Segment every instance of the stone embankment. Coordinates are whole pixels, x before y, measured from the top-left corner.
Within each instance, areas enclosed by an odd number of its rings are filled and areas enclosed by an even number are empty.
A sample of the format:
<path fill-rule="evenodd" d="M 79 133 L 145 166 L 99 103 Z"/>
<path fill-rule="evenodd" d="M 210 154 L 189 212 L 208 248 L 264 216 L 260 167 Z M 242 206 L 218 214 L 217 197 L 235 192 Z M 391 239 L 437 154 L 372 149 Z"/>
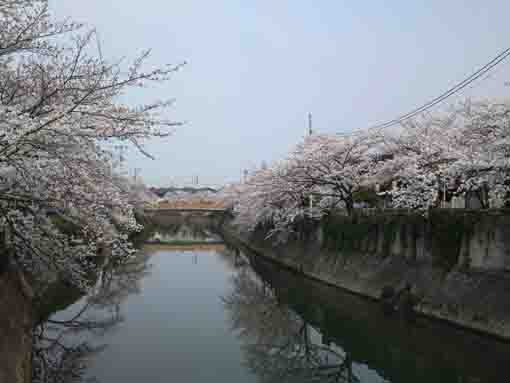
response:
<path fill-rule="evenodd" d="M 353 217 L 330 217 L 317 224 L 310 224 L 296 227 L 296 233 L 283 242 L 277 238 L 267 239 L 267 230 L 261 229 L 251 233 L 242 233 L 230 224 L 224 224 L 223 231 L 227 240 L 241 242 L 261 256 L 266 257 L 315 279 L 373 299 L 379 299 L 384 291 L 409 291 L 412 295 L 416 312 L 501 338 L 510 339 L 510 213 L 506 211 L 480 211 L 442 210 L 429 213 L 427 217 L 417 214 L 393 211 L 357 215 Z"/>

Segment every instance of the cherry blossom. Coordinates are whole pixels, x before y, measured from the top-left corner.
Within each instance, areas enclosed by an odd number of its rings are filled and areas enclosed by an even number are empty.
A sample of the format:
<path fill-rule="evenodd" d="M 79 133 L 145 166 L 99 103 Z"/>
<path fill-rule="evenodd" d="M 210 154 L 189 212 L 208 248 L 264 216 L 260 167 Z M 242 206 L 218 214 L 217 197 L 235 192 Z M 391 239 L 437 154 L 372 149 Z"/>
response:
<path fill-rule="evenodd" d="M 0 0 L 0 223 L 8 242 L 15 248 L 13 260 L 32 272 L 37 277 L 53 270 L 84 287 L 87 283 L 85 276 L 90 260 L 102 249 L 108 249 L 113 256 L 126 257 L 133 252 L 127 239 L 129 232 L 140 229 L 129 200 L 130 190 L 116 172 L 109 147 L 124 141 L 146 154 L 143 143 L 146 138 L 168 136 L 178 124 L 166 118 L 162 112 L 171 102 L 159 101 L 144 105 L 132 106 L 122 102 L 127 91 L 168 79 L 181 65 L 145 70 L 149 51 L 143 52 L 129 64 L 106 61 L 97 45 L 95 32 L 75 23 L 52 21 L 46 0 L 11 1 Z"/>

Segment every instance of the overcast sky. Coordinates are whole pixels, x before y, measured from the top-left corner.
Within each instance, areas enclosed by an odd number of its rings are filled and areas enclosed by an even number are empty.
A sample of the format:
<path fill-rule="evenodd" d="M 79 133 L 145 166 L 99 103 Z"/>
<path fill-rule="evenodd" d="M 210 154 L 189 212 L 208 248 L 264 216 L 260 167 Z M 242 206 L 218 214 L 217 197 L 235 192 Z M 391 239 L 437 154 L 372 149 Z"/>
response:
<path fill-rule="evenodd" d="M 510 45 L 510 3 L 505 1 L 436 0 L 420 1 L 294 1 L 262 0 L 253 1 L 171 0 L 49 0 L 55 15 L 60 18 L 68 16 L 97 28 L 105 55 L 111 57 L 134 56 L 145 48 L 153 48 L 152 64 L 188 62 L 187 66 L 163 86 L 146 90 L 142 96 L 133 96 L 130 103 L 175 98 L 177 104 L 166 113 L 174 120 L 187 122 L 173 137 L 148 143 L 147 148 L 157 159 L 153 161 L 131 151 L 128 157 L 129 169 L 141 168 L 144 180 L 150 185 L 164 185 L 173 180 L 183 184 L 197 174 L 203 183 L 221 183 L 239 179 L 240 169 L 283 157 L 306 133 L 307 112 L 312 112 L 315 130 L 321 132 L 340 132 L 368 126 L 393 118 L 433 98 L 480 67 Z M 462 95 L 510 95 L 510 87 L 503 84 L 510 79 L 510 60 L 497 68 L 490 77 L 466 91 Z"/>

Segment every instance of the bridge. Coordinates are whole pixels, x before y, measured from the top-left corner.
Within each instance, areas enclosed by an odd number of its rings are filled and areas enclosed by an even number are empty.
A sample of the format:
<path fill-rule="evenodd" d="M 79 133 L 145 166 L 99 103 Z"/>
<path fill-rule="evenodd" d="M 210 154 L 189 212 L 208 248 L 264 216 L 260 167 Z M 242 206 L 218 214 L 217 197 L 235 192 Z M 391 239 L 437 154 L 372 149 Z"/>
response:
<path fill-rule="evenodd" d="M 145 208 L 144 211 L 147 215 L 179 215 L 183 216 L 190 215 L 203 215 L 205 216 L 210 215 L 223 214 L 227 212 L 227 209 L 221 208 L 193 208 Z"/>
<path fill-rule="evenodd" d="M 209 228 L 211 232 L 217 232 L 229 217 L 229 211 L 221 208 L 187 208 L 183 209 L 159 208 L 146 208 L 143 213 L 144 217 L 144 222 L 150 224 L 147 226 L 160 231 L 167 229 L 173 232 L 180 227 L 205 227 Z"/>
<path fill-rule="evenodd" d="M 145 208 L 144 210 L 147 212 L 225 212 L 228 210 L 224 208 L 195 208 L 189 207 L 191 208 Z"/>
<path fill-rule="evenodd" d="M 198 224 L 211 223 L 219 224 L 223 221 L 225 216 L 228 214 L 228 210 L 223 208 L 144 208 L 144 215 L 156 224 L 163 225 L 173 224 L 177 222 L 194 222 Z"/>

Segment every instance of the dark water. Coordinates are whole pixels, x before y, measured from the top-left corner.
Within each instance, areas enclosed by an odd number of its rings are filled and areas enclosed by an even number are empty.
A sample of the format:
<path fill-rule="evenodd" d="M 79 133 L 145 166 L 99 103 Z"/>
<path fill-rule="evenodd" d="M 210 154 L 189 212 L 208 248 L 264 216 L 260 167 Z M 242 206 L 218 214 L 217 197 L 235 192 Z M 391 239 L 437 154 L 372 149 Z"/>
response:
<path fill-rule="evenodd" d="M 94 293 L 53 316 L 48 326 L 48 337 L 56 339 L 72 352 L 57 351 L 50 357 L 72 371 L 105 383 L 158 382 L 415 382 L 509 382 L 506 372 L 510 356 L 509 345 L 420 318 L 415 324 L 407 324 L 384 316 L 376 304 L 309 280 L 267 262 L 252 258 L 237 249 L 217 244 L 195 244 L 190 246 L 147 245 L 128 266 L 106 268 Z"/>

